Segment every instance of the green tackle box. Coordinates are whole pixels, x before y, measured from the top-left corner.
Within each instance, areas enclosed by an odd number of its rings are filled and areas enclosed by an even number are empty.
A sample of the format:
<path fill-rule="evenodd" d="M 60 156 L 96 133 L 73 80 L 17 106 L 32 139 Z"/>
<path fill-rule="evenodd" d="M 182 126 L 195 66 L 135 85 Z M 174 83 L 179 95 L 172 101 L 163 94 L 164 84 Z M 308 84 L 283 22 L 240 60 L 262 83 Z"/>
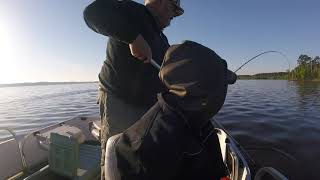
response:
<path fill-rule="evenodd" d="M 100 177 L 100 161 L 101 153 L 100 146 L 97 146 L 85 144 L 79 144 L 78 140 L 72 136 L 68 136 L 64 134 L 54 133 L 50 134 L 49 161 L 49 167 L 51 171 L 55 173 L 64 177 L 67 177 L 71 179 L 80 180 L 84 180 L 95 179 Z"/>

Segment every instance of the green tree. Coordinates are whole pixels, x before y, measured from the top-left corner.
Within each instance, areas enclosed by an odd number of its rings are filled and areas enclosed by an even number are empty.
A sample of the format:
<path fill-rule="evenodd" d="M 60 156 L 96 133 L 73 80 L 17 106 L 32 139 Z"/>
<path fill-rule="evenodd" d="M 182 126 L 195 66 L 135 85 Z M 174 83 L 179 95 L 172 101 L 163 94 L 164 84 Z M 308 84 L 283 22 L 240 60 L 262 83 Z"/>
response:
<path fill-rule="evenodd" d="M 297 61 L 298 62 L 298 66 L 293 70 L 290 72 L 291 76 L 292 79 L 301 80 L 309 80 L 320 79 L 320 57 L 318 56 L 312 58 L 307 55 L 303 54 L 301 55 L 300 55 Z"/>
<path fill-rule="evenodd" d="M 313 59 L 314 67 L 314 76 L 316 79 L 320 79 L 320 57 L 318 56 L 317 56 Z"/>
<path fill-rule="evenodd" d="M 316 56 L 313 61 L 315 61 L 315 62 L 318 66 L 320 63 L 320 57 L 318 56 Z"/>
<path fill-rule="evenodd" d="M 307 55 L 301 54 L 303 55 L 300 55 L 297 61 L 298 61 L 298 65 L 305 65 L 309 63 L 312 59 L 312 58 Z"/>

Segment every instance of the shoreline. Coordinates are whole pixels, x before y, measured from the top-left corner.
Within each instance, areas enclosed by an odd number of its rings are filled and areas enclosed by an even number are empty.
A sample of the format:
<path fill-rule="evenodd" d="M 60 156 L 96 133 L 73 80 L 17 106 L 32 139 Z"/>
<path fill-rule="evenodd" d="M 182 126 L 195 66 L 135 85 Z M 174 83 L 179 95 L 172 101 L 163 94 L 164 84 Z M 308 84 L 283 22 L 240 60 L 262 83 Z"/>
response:
<path fill-rule="evenodd" d="M 313 80 L 295 80 L 289 79 L 291 80 L 287 79 L 237 79 L 240 80 L 284 80 L 288 81 L 301 82 L 320 82 L 320 80 L 319 79 Z"/>

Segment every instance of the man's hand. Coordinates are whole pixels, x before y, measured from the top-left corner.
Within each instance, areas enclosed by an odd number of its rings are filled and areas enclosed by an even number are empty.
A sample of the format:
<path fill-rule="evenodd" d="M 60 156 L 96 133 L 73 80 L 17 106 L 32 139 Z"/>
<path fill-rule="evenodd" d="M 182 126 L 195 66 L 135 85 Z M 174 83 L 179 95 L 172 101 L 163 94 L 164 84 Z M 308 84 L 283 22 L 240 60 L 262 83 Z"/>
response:
<path fill-rule="evenodd" d="M 140 34 L 139 34 L 137 38 L 131 43 L 129 45 L 130 50 L 132 55 L 133 56 L 142 61 L 145 63 L 150 63 L 150 61 L 152 57 L 152 53 L 151 49 L 148 44 Z"/>

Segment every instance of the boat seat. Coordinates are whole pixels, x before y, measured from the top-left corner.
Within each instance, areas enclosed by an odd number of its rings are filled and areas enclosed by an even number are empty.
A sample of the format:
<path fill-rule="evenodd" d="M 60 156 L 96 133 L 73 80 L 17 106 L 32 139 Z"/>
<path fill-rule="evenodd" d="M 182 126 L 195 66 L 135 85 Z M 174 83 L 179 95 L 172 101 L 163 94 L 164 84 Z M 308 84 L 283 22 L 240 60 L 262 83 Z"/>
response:
<path fill-rule="evenodd" d="M 107 142 L 105 156 L 105 180 L 119 180 L 120 178 L 117 167 L 116 148 L 116 144 L 122 133 L 119 134 L 111 137 L 110 137 Z"/>

